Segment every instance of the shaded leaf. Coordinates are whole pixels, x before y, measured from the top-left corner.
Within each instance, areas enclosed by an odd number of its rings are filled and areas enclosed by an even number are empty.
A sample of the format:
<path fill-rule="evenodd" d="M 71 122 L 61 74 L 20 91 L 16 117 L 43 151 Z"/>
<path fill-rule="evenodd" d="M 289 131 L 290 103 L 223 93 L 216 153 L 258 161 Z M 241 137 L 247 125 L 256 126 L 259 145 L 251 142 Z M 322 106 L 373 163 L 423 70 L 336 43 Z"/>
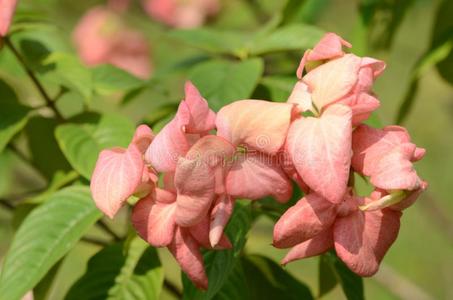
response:
<path fill-rule="evenodd" d="M 28 215 L 15 235 L 4 261 L 0 278 L 0 293 L 3 299 L 15 300 L 19 299 L 42 279 L 55 263 L 63 257 L 102 215 L 95 206 L 90 194 L 88 187 L 80 186 L 74 186 L 62 190 L 50 196 L 46 202 Z"/>
<path fill-rule="evenodd" d="M 120 243 L 109 246 L 103 249 L 93 256 L 89 261 L 86 273 L 72 286 L 65 298 L 67 300 L 77 300 L 81 299 L 90 300 L 118 299 L 124 300 L 159 299 L 164 277 L 163 270 L 156 251 L 139 238 L 136 237 L 127 244 Z"/>
<path fill-rule="evenodd" d="M 326 257 L 326 255 L 322 255 L 319 257 L 318 272 L 319 293 L 319 297 L 321 297 L 325 295 L 331 291 L 333 289 L 334 289 L 338 282 L 336 276 L 334 268 L 333 270 L 333 266 L 330 262 L 329 258 Z"/>
<path fill-rule="evenodd" d="M 250 97 L 258 82 L 263 72 L 263 63 L 261 59 L 256 58 L 247 60 L 236 62 L 224 60 L 213 60 L 196 66 L 189 75 L 189 77 L 208 101 L 210 105 L 214 110 L 218 110 L 223 106 L 235 100 L 246 99 Z"/>
<path fill-rule="evenodd" d="M 93 69 L 93 84 L 96 91 L 103 93 L 108 93 L 120 91 L 124 91 L 138 88 L 144 85 L 144 81 L 141 80 L 127 72 L 111 65 L 106 64 L 97 67 Z"/>

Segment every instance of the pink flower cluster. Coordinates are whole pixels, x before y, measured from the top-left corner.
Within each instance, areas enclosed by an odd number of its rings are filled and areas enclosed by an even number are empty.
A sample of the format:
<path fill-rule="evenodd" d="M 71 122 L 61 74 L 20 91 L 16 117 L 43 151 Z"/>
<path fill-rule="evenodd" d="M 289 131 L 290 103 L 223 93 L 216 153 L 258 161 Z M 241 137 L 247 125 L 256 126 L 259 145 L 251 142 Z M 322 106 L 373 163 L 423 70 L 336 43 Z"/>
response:
<path fill-rule="evenodd" d="M 239 100 L 224 107 L 216 114 L 208 106 L 207 102 L 189 81 L 185 87 L 185 98 L 180 104 L 175 117 L 155 136 L 147 125 L 140 125 L 127 149 L 118 148 L 102 151 L 91 179 L 91 191 L 97 207 L 112 218 L 131 195 L 141 198 L 133 208 L 132 223 L 141 237 L 155 247 L 167 247 L 179 263 L 182 269 L 199 288 L 206 289 L 208 284 L 200 249 L 226 249 L 232 246 L 224 230 L 232 213 L 235 199 L 242 198 L 254 200 L 270 196 L 283 203 L 292 198 L 292 180 L 305 192 L 305 196 L 286 212 L 275 225 L 273 246 L 280 248 L 292 248 L 284 259 L 283 263 L 319 254 L 333 248 L 351 270 L 362 276 L 369 276 L 375 273 L 385 253 L 397 237 L 402 210 L 412 204 L 427 185 L 418 176 L 412 164 L 423 157 L 425 150 L 415 147 L 404 127 L 393 126 L 377 129 L 362 124 L 380 104 L 370 89 L 375 79 L 386 68 L 383 62 L 367 57 L 362 58 L 344 52 L 342 46 L 351 46 L 335 34 L 327 33 L 313 50 L 305 51 L 297 74 L 299 79 L 287 103 L 277 103 L 261 100 Z M 369 197 L 362 197 L 356 194 L 354 188 L 354 172 L 367 177 L 375 189 Z"/>

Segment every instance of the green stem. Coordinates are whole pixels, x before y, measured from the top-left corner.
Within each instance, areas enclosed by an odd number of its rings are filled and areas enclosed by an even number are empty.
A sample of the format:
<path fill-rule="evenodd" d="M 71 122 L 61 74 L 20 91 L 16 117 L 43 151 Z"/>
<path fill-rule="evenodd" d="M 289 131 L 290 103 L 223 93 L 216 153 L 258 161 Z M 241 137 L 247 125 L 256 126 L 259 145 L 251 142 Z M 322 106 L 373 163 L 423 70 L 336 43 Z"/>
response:
<path fill-rule="evenodd" d="M 4 40 L 5 44 L 11 51 L 22 66 L 44 99 L 47 105 L 54 113 L 56 117 L 59 122 L 63 122 L 64 118 L 58 110 L 54 101 L 50 97 L 36 76 L 33 72 L 27 65 L 24 59 L 8 37 L 5 37 Z"/>

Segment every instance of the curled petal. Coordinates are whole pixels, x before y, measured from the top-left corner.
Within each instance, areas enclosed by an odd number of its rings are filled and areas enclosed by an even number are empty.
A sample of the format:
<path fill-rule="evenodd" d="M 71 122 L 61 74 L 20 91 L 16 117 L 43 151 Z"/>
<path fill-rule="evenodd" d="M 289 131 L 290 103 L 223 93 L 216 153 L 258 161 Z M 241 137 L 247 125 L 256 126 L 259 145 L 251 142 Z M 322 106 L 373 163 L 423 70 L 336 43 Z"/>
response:
<path fill-rule="evenodd" d="M 204 267 L 203 258 L 199 249 L 199 245 L 193 238 L 187 230 L 187 229 L 177 227 L 175 234 L 174 240 L 168 247 L 168 248 L 178 262 L 182 269 L 196 286 L 201 289 L 206 290 L 208 286 L 208 279 L 205 272 Z"/>
<path fill-rule="evenodd" d="M 426 181 L 422 181 L 420 187 L 418 189 L 408 192 L 407 196 L 401 201 L 400 202 L 389 207 L 391 209 L 401 211 L 413 205 L 419 196 L 428 188 L 428 184 Z"/>
<path fill-rule="evenodd" d="M 8 32 L 10 25 L 12 21 L 13 17 L 16 7 L 18 1 L 16 0 L 4 0 L 0 1 L 0 38 L 1 36 L 5 36 Z"/>
<path fill-rule="evenodd" d="M 301 259 L 319 255 L 327 251 L 333 247 L 333 237 L 332 228 L 328 228 L 311 239 L 301 243 L 293 247 L 282 260 L 281 264 L 285 265 L 290 262 Z"/>
<path fill-rule="evenodd" d="M 139 125 L 136 130 L 133 138 L 132 143 L 136 144 L 136 145 L 140 151 L 140 152 L 144 154 L 151 143 L 154 137 L 154 135 L 151 129 L 146 125 Z"/>
<path fill-rule="evenodd" d="M 331 226 L 335 219 L 336 215 L 336 206 L 316 194 L 312 193 L 307 195 L 286 211 L 274 226 L 273 245 L 278 248 L 286 248 L 291 247 L 306 241 L 314 237 Z"/>
<path fill-rule="evenodd" d="M 289 179 L 281 167 L 277 158 L 258 152 L 251 152 L 243 155 L 239 155 L 235 160 L 227 175 L 226 184 L 227 193 L 235 198 L 245 198 L 253 200 L 259 199 L 266 196 L 274 196 L 278 202 L 285 202 L 289 200 L 292 194 L 292 185 Z"/>
<path fill-rule="evenodd" d="M 346 191 L 350 165 L 351 155 L 351 122 L 352 114 L 349 107 L 342 105 L 332 105 L 327 108 L 320 118 L 307 117 L 294 121 L 289 131 L 287 143 L 287 149 L 297 171 L 307 185 L 318 194 L 328 200 L 334 203 L 339 203 L 343 198 Z"/>
<path fill-rule="evenodd" d="M 185 132 L 190 133 L 202 133 L 207 132 L 215 128 L 215 120 L 216 116 L 214 112 L 208 107 L 208 103 L 201 95 L 195 86 L 189 81 L 185 85 L 185 99 L 183 102 L 187 108 L 187 112 L 189 113 L 187 125 L 185 127 Z"/>
<path fill-rule="evenodd" d="M 420 188 L 421 180 L 418 176 L 410 160 L 413 156 L 416 149 L 415 145 L 411 143 L 405 143 L 396 147 L 385 155 L 376 163 L 370 178 L 371 183 L 378 188 L 386 190 L 414 190 Z"/>
<path fill-rule="evenodd" d="M 209 215 L 208 217 L 203 218 L 200 222 L 188 228 L 192 236 L 203 248 L 220 250 L 223 249 L 228 249 L 232 248 L 231 243 L 226 235 L 222 232 L 219 237 L 217 244 L 213 246 L 210 240 L 210 227 L 211 223 Z"/>
<path fill-rule="evenodd" d="M 315 107 L 320 111 L 327 105 L 339 100 L 348 94 L 354 87 L 358 79 L 358 72 L 360 67 L 361 59 L 353 54 L 347 54 L 342 57 L 328 62 L 316 68 L 305 75 L 302 81 L 306 83 L 312 95 L 312 100 Z"/>
<path fill-rule="evenodd" d="M 134 192 L 140 184 L 143 175 L 144 163 L 142 159 L 142 155 L 138 148 L 135 144 L 131 144 L 127 149 L 117 148 L 101 151 L 97 161 L 95 169 L 92 176 L 90 185 L 92 196 L 98 208 L 112 219 L 125 202 Z"/>
<path fill-rule="evenodd" d="M 313 61 L 332 59 L 344 55 L 344 51 L 342 49 L 343 46 L 351 48 L 351 44 L 343 39 L 339 36 L 334 33 L 326 33 L 312 50 L 307 50 L 298 68 L 297 73 L 298 78 L 301 79 L 304 67 L 306 62 Z"/>
<path fill-rule="evenodd" d="M 353 155 L 351 163 L 354 170 L 366 176 L 370 176 L 381 158 L 389 152 L 395 147 L 401 144 L 410 142 L 410 136 L 405 128 L 398 126 L 387 126 L 382 129 L 376 129 L 363 124 L 355 129 L 352 136 L 352 141 Z"/>
<path fill-rule="evenodd" d="M 297 109 L 301 112 L 310 111 L 314 111 L 314 109 L 312 105 L 311 94 L 308 90 L 308 86 L 303 82 L 302 81 L 298 81 L 294 87 L 289 97 L 287 102 L 290 103 L 296 104 Z"/>
<path fill-rule="evenodd" d="M 211 218 L 209 234 L 209 239 L 211 247 L 216 247 L 220 240 L 223 234 L 225 228 L 232 214 L 234 205 L 232 197 L 226 195 L 222 195 L 217 198 L 211 213 Z"/>
<path fill-rule="evenodd" d="M 223 181 L 222 171 L 225 164 L 225 160 L 230 158 L 233 154 L 235 150 L 233 146 L 225 140 L 216 136 L 205 136 L 196 143 L 187 154 L 185 158 L 180 158 L 175 174 L 175 185 L 177 192 L 177 201 L 176 222 L 182 226 L 191 226 L 199 222 L 202 218 L 206 216 L 216 195 L 216 190 L 222 189 L 218 186 L 223 186 L 223 182 L 219 183 L 218 181 Z"/>
<path fill-rule="evenodd" d="M 176 203 L 174 203 L 175 195 L 169 196 L 165 190 L 156 189 L 156 193 L 140 200 L 134 207 L 132 214 L 132 224 L 142 238 L 155 247 L 160 247 L 167 246 L 172 242 L 176 226 L 174 215 L 176 208 Z M 173 203 L 167 203 L 168 199 L 166 198 L 173 198 Z M 157 201 L 156 198 L 160 198 L 164 201 Z"/>
<path fill-rule="evenodd" d="M 377 272 L 380 263 L 386 253 L 397 237 L 399 230 L 401 213 L 393 210 L 386 209 L 367 212 L 358 211 L 342 218 L 337 219 L 334 225 L 334 235 L 335 247 L 337 254 L 344 263 L 354 272 L 361 276 L 371 276 Z"/>
<path fill-rule="evenodd" d="M 294 111 L 294 105 L 287 103 L 275 103 L 266 101 L 254 100 L 241 100 L 228 105 L 224 107 L 218 112 L 216 122 L 217 130 L 217 134 L 230 142 L 234 145 L 245 145 L 255 150 L 273 155 L 277 153 L 283 145 L 287 134 Z"/>
<path fill-rule="evenodd" d="M 335 103 L 339 104 L 343 104 L 348 106 L 351 108 L 353 117 L 352 118 L 352 125 L 355 126 L 359 124 L 369 118 L 372 112 L 379 108 L 380 104 L 379 100 L 375 97 L 369 94 L 363 92 L 357 95 L 350 96 Z"/>

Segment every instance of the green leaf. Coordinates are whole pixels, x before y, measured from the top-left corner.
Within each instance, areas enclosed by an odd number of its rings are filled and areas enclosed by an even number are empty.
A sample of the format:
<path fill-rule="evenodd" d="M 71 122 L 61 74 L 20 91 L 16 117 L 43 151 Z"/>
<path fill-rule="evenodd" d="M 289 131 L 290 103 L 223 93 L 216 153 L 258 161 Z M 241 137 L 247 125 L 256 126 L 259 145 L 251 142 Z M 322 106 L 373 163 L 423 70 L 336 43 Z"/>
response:
<path fill-rule="evenodd" d="M 184 295 L 183 299 L 188 299 L 192 300 L 201 299 L 212 299 L 222 288 L 234 271 L 236 265 L 240 260 L 240 254 L 246 242 L 246 236 L 251 226 L 251 210 L 250 203 L 239 201 L 237 201 L 235 206 L 233 215 L 226 228 L 226 232 L 233 245 L 233 249 L 217 251 L 207 251 L 204 255 L 204 261 L 208 276 L 209 282 L 209 289 L 205 292 L 197 289 L 187 277 L 184 273 L 182 278 L 184 289 Z"/>
<path fill-rule="evenodd" d="M 297 81 L 297 77 L 295 76 L 267 76 L 262 78 L 260 82 L 260 86 L 262 86 L 265 90 L 266 95 L 263 94 L 260 98 L 259 96 L 258 99 L 269 99 L 276 102 L 286 102 L 288 99 Z"/>
<path fill-rule="evenodd" d="M 111 93 L 113 92 L 130 90 L 138 88 L 144 85 L 144 81 L 141 80 L 127 72 L 123 70 L 108 64 L 97 67 L 93 69 L 93 75 L 94 87 L 98 92 L 103 93 Z"/>
<path fill-rule="evenodd" d="M 312 24 L 316 22 L 325 8 L 328 7 L 330 0 L 288 0 L 286 5 L 283 11 L 283 24 L 292 23 L 301 23 Z"/>
<path fill-rule="evenodd" d="M 266 257 L 258 255 L 249 255 L 242 258 L 242 264 L 248 286 L 249 293 L 251 294 L 249 299 L 280 299 L 285 300 L 308 299 L 314 299 L 308 287 L 290 274 L 274 261 Z"/>
<path fill-rule="evenodd" d="M 299 50 L 301 51 L 308 48 L 313 48 L 314 46 L 320 39 L 324 33 L 321 29 L 310 25 L 302 24 L 294 24 L 278 28 L 269 34 L 263 36 L 261 35 L 254 39 L 248 47 L 248 51 L 250 55 L 261 55 L 274 52 L 293 50 Z"/>
<path fill-rule="evenodd" d="M 337 281 L 339 282 L 347 299 L 350 300 L 361 300 L 365 299 L 364 294 L 363 279 L 350 270 L 336 255 L 336 254 L 331 251 L 323 255 L 326 262 L 325 263 L 329 265 L 335 276 Z"/>
<path fill-rule="evenodd" d="M 250 97 L 258 82 L 263 72 L 263 61 L 258 58 L 246 60 L 240 62 L 236 62 L 224 60 L 215 60 L 200 64 L 195 67 L 188 76 L 199 89 L 201 93 L 208 101 L 210 105 L 214 110 L 218 110 L 223 106 L 235 100 L 246 99 Z"/>
<path fill-rule="evenodd" d="M 101 250 L 89 260 L 86 273 L 72 286 L 65 298 L 67 300 L 77 300 L 81 299 L 88 300 L 115 300 L 113 299 L 124 300 L 159 299 L 164 277 L 163 270 L 155 249 L 150 247 L 143 241 L 137 237 L 127 244 L 120 243 L 109 246 Z"/>
<path fill-rule="evenodd" d="M 30 110 L 29 108 L 20 104 L 13 90 L 7 83 L 0 79 L 0 147 L 0 152 L 2 152 L 8 143 L 26 124 L 28 120 L 28 114 Z"/>
<path fill-rule="evenodd" d="M 22 224 L 15 235 L 4 261 L 0 278 L 0 294 L 3 299 L 14 300 L 19 299 L 42 279 L 55 263 L 59 261 L 77 242 L 86 232 L 102 215 L 92 201 L 88 187 L 82 186 L 74 186 L 62 190 L 54 194 L 42 205 L 31 212 Z"/>
<path fill-rule="evenodd" d="M 130 120 L 121 116 L 115 115 L 103 115 L 93 123 L 84 123 L 80 124 L 72 123 L 58 126 L 55 133 L 59 146 L 73 168 L 83 176 L 88 179 L 90 178 L 100 151 L 107 148 L 118 147 L 125 147 L 129 144 L 134 132 L 134 127 Z"/>
<path fill-rule="evenodd" d="M 331 291 L 333 289 L 334 289 L 338 282 L 336 276 L 334 268 L 333 270 L 333 266 L 330 262 L 329 258 L 326 257 L 326 255 L 321 255 L 319 258 L 318 273 L 319 293 L 319 297 L 321 297 L 325 295 Z"/>
<path fill-rule="evenodd" d="M 168 35 L 169 37 L 189 45 L 203 50 L 208 52 L 220 54 L 230 54 L 237 55 L 244 43 L 246 39 L 244 35 L 238 32 L 224 31 L 205 28 L 198 28 L 200 29 L 178 30 L 173 30 Z"/>

